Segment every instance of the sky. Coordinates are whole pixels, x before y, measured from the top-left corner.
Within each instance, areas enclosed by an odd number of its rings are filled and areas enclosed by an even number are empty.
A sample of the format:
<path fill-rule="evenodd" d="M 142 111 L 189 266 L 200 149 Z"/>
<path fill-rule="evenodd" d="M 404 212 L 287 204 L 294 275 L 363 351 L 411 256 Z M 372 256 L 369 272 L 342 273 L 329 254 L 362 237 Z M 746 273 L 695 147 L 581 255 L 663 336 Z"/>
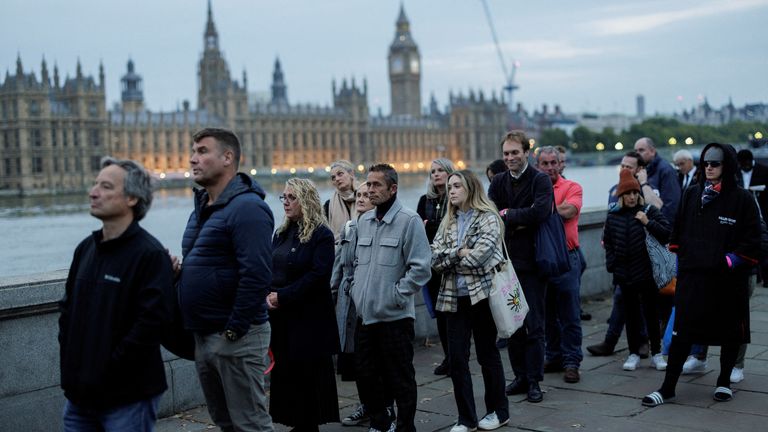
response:
<path fill-rule="evenodd" d="M 515 79 L 520 88 L 513 97 L 530 111 L 559 104 L 565 113 L 635 113 L 635 97 L 643 94 L 647 113 L 669 114 L 691 108 L 706 98 L 716 108 L 732 100 L 737 107 L 749 103 L 768 103 L 768 0 L 651 0 L 647 1 L 571 0 L 487 0 L 506 64 L 519 63 Z M 26 73 L 32 70 L 39 76 L 41 59 L 58 65 L 61 76 L 74 75 L 78 58 L 86 75 L 98 76 L 98 63 L 103 62 L 106 71 L 108 107 L 120 100 L 120 81 L 129 58 L 134 60 L 137 72 L 143 76 L 145 104 L 150 110 L 175 110 L 186 99 L 196 106 L 198 61 L 202 52 L 207 0 L 145 0 L 119 1 L 89 0 L 3 0 L 0 24 L 0 81 L 6 69 L 14 74 L 19 53 Z M 280 56 L 291 104 L 331 105 L 331 80 L 367 78 L 371 113 L 389 113 L 389 86 L 386 60 L 401 2 L 397 0 L 211 0 L 220 43 L 234 79 L 241 80 L 243 69 L 247 71 L 249 92 L 268 92 L 275 58 Z M 449 92 L 501 92 L 505 80 L 481 0 L 403 0 L 403 4 L 422 57 L 422 105 L 433 94 L 441 107 L 447 105 Z"/>

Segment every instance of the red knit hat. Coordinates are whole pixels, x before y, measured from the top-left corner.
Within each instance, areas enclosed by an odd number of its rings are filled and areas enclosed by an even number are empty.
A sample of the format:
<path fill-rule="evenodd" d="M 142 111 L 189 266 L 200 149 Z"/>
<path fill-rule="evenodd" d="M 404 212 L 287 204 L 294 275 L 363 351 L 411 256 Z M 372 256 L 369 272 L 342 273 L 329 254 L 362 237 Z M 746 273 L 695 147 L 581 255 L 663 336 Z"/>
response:
<path fill-rule="evenodd" d="M 641 191 L 641 187 L 638 181 L 629 169 L 620 169 L 620 179 L 617 187 L 616 194 L 619 197 L 624 194 L 631 191 Z"/>

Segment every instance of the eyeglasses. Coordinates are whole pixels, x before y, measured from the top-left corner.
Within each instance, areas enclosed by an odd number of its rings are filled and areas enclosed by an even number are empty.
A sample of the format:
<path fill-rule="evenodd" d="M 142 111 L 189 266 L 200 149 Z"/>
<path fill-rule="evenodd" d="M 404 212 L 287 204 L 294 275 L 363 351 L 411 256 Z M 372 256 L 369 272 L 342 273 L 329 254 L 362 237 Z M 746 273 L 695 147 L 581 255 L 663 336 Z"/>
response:
<path fill-rule="evenodd" d="M 296 201 L 297 199 L 297 197 L 293 195 L 288 195 L 282 194 L 278 197 L 282 204 L 287 202 L 292 203 Z"/>
<path fill-rule="evenodd" d="M 720 167 L 722 164 L 722 162 L 718 161 L 705 161 L 704 164 L 705 167 L 709 167 L 716 168 Z"/>

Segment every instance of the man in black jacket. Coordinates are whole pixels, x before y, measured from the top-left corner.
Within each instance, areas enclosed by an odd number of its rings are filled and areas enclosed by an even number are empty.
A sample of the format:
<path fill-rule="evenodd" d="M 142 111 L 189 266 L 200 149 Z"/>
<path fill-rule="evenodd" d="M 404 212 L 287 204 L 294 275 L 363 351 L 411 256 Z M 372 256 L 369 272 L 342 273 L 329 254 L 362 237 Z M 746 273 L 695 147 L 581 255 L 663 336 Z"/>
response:
<path fill-rule="evenodd" d="M 102 227 L 78 244 L 67 278 L 59 323 L 61 383 L 66 399 L 63 422 L 65 431 L 98 430 L 118 430 L 153 431 L 160 396 L 167 388 L 160 350 L 160 339 L 163 327 L 170 315 L 169 306 L 172 299 L 172 275 L 171 262 L 163 246 L 138 224 L 150 207 L 152 196 L 149 174 L 134 161 L 105 158 L 102 162 L 102 169 L 89 193 L 91 215 L 102 221 Z"/>
<path fill-rule="evenodd" d="M 543 395 L 538 384 L 543 378 L 544 348 L 544 307 L 546 280 L 540 273 L 535 261 L 535 236 L 537 228 L 552 213 L 553 197 L 553 188 L 549 177 L 528 164 L 530 142 L 523 131 L 515 130 L 506 134 L 501 144 L 503 156 L 509 170 L 494 177 L 489 188 L 489 196 L 499 210 L 505 226 L 505 240 L 511 261 L 519 279 L 529 307 L 524 324 L 509 340 L 508 351 L 515 376 L 514 380 L 506 389 L 508 395 L 526 394 L 529 402 L 542 402 Z"/>
<path fill-rule="evenodd" d="M 211 417 L 223 431 L 273 431 L 271 418 L 267 411 L 264 374 L 269 362 L 267 353 L 271 335 L 266 302 L 272 279 L 272 248 L 271 239 L 274 227 L 273 215 L 264 200 L 265 193 L 249 176 L 237 172 L 241 152 L 238 137 L 229 130 L 208 128 L 194 134 L 190 162 L 194 181 L 205 189 L 195 190 L 195 208 L 189 218 L 182 242 L 184 260 L 179 273 L 178 287 L 180 308 L 185 327 L 195 334 L 195 363 Z"/>

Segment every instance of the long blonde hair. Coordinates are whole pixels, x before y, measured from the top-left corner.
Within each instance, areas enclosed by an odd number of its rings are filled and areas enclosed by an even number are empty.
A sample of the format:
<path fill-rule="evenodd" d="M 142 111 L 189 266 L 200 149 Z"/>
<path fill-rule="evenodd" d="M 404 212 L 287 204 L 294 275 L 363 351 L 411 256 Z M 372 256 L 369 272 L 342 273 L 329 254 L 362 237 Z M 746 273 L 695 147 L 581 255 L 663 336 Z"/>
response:
<path fill-rule="evenodd" d="M 474 173 L 468 170 L 458 170 L 449 175 L 448 182 L 455 176 L 459 178 L 463 186 L 467 192 L 467 204 L 471 209 L 482 212 L 489 212 L 494 215 L 499 224 L 500 230 L 500 235 L 503 240 L 504 233 L 504 225 L 502 220 L 495 205 L 487 196 L 480 181 Z M 445 237 L 453 221 L 456 217 L 457 207 L 453 205 L 449 205 L 447 211 L 440 224 L 438 230 Z"/>
<path fill-rule="evenodd" d="M 286 187 L 291 187 L 299 203 L 302 213 L 301 219 L 297 221 L 299 228 L 299 237 L 300 243 L 307 243 L 311 238 L 313 233 L 319 226 L 323 225 L 328 226 L 327 220 L 323 212 L 318 191 L 313 183 L 309 179 L 295 178 L 290 178 L 286 183 Z M 276 232 L 280 234 L 287 230 L 291 221 L 286 217 Z"/>

